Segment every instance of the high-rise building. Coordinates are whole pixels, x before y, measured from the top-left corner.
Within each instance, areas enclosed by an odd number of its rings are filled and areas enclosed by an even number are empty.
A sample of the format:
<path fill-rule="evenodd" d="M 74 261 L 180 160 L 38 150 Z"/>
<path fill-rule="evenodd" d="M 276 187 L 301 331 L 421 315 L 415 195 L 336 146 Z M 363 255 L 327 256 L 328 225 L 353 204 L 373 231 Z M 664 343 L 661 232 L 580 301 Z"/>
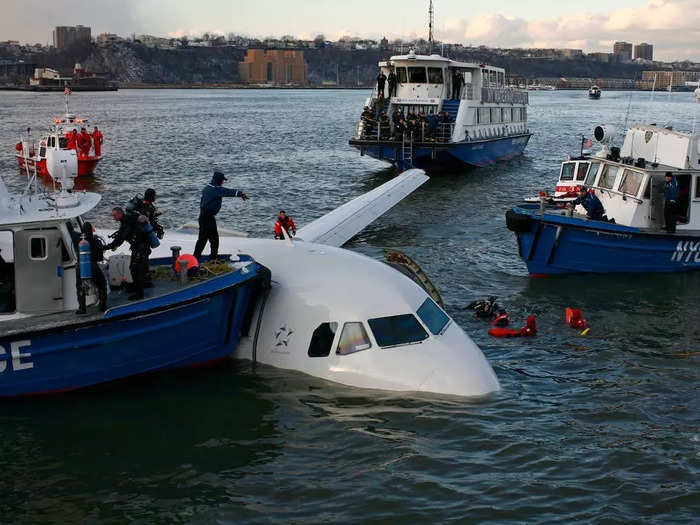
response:
<path fill-rule="evenodd" d="M 53 32 L 53 43 L 55 48 L 58 49 L 64 48 L 71 45 L 76 42 L 90 42 L 91 38 L 91 29 L 92 28 L 80 25 L 75 26 L 57 26 Z"/>
<path fill-rule="evenodd" d="M 625 42 L 614 42 L 613 52 L 614 58 L 622 62 L 629 62 L 632 60 L 633 46 L 631 43 Z"/>
<path fill-rule="evenodd" d="M 634 58 L 637 59 L 653 60 L 653 45 L 646 43 L 640 43 L 634 47 Z"/>

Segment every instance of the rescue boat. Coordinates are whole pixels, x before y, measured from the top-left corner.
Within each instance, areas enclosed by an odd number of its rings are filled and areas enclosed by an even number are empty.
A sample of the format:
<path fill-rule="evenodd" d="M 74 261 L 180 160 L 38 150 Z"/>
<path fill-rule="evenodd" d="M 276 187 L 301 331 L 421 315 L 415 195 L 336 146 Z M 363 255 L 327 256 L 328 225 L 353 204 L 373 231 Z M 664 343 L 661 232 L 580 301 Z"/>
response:
<path fill-rule="evenodd" d="M 586 217 L 584 208 L 571 204 L 562 206 L 549 196 L 541 196 L 539 204 L 525 204 L 514 207 L 506 213 L 507 227 L 516 234 L 519 254 L 526 264 L 531 275 L 546 275 L 578 273 L 651 272 L 682 272 L 700 269 L 700 133 L 681 132 L 653 125 L 638 125 L 629 129 L 621 148 L 612 146 L 613 134 L 609 127 L 599 126 L 595 132 L 596 139 L 604 146 L 599 153 L 567 161 L 562 169 L 568 184 L 587 188 L 597 196 L 606 210 L 601 220 Z M 664 181 L 667 174 L 672 175 L 678 184 L 680 197 L 675 206 L 675 230 L 665 223 L 664 210 L 665 204 Z"/>
<path fill-rule="evenodd" d="M 592 99 L 600 99 L 602 93 L 600 87 L 597 85 L 593 85 L 589 88 L 588 93 L 588 97 Z"/>
<path fill-rule="evenodd" d="M 77 166 L 77 177 L 93 176 L 96 168 L 102 158 L 101 143 L 96 150 L 94 142 L 95 127 L 89 123 L 88 119 L 76 116 L 68 111 L 68 98 L 70 91 L 66 89 L 65 115 L 54 119 L 47 133 L 41 136 L 38 142 L 32 137 L 31 128 L 27 129 L 26 133 L 15 146 L 15 154 L 20 170 L 35 172 L 41 176 L 55 177 L 60 175 L 58 157 L 65 158 L 62 152 L 73 150 Z M 67 134 L 72 133 L 79 134 L 83 127 L 90 136 L 91 142 L 88 152 L 80 151 L 74 141 L 70 140 Z"/>

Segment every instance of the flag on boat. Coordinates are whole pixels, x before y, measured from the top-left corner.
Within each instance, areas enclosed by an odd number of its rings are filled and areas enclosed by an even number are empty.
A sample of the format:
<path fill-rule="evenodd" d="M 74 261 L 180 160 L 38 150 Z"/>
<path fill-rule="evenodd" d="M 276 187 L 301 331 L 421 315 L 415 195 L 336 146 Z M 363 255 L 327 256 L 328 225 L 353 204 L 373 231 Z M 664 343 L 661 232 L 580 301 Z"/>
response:
<path fill-rule="evenodd" d="M 582 146 L 584 149 L 593 147 L 593 141 L 589 138 L 584 138 L 582 145 Z"/>
<path fill-rule="evenodd" d="M 64 90 L 64 94 L 67 95 L 71 95 L 72 93 L 72 92 L 69 86 L 65 86 Z"/>

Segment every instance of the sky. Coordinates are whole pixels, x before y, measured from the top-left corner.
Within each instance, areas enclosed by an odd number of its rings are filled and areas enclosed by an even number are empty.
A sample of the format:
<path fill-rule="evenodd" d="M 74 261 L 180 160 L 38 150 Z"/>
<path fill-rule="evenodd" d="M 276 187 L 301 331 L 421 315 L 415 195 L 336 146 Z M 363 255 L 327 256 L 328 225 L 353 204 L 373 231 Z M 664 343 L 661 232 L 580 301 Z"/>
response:
<path fill-rule="evenodd" d="M 53 26 L 82 24 L 92 27 L 94 36 L 102 32 L 116 33 L 124 36 L 144 33 L 159 36 L 196 36 L 206 32 L 225 34 L 230 32 L 257 37 L 291 35 L 310 39 L 321 33 L 333 40 L 345 35 L 376 38 L 386 36 L 390 38 L 426 37 L 428 0 L 401 0 L 394 2 L 371 0 L 184 0 L 1 0 L 0 40 L 50 43 Z M 565 47 L 582 49 L 586 52 L 611 51 L 613 41 L 646 42 L 655 44 L 655 58 L 664 60 L 685 59 L 700 61 L 700 0 L 435 0 L 435 34 L 437 39 L 447 42 L 498 47 Z"/>

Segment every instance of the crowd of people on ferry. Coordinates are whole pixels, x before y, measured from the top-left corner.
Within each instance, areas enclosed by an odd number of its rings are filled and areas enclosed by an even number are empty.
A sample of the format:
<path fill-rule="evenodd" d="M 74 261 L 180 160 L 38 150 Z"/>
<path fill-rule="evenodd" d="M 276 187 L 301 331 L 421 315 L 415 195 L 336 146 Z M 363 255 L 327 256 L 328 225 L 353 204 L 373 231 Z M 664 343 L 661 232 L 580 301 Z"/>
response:
<path fill-rule="evenodd" d="M 369 140 L 379 139 L 384 140 L 402 141 L 404 137 L 421 142 L 447 142 L 451 135 L 451 125 L 454 121 L 452 117 L 448 111 L 435 112 L 431 110 L 426 114 L 424 110 L 416 111 L 410 108 L 406 114 L 401 106 L 395 107 L 390 119 L 384 107 L 378 103 L 373 106 L 365 106 L 361 118 L 362 127 L 361 134 L 362 138 Z M 380 96 L 377 101 L 383 100 Z"/>

